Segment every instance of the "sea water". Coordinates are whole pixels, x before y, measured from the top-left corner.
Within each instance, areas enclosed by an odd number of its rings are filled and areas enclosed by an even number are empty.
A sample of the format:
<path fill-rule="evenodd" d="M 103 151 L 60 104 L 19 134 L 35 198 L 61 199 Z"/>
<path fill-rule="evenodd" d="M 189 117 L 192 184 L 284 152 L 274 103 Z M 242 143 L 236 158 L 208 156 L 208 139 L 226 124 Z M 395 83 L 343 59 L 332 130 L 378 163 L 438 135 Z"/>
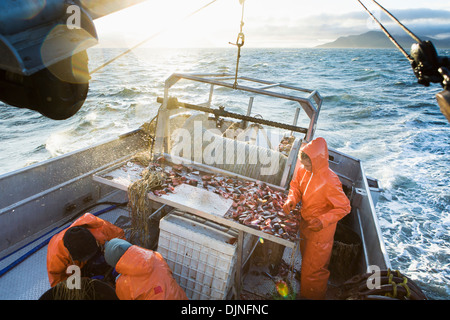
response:
<path fill-rule="evenodd" d="M 419 85 L 407 60 L 396 49 L 255 49 L 243 47 L 239 67 L 239 75 L 279 82 L 318 91 L 324 100 L 319 118 L 315 137 L 324 137 L 332 148 L 361 159 L 367 175 L 379 180 L 382 190 L 376 210 L 392 266 L 417 282 L 430 299 L 450 299 L 450 124 L 441 113 L 434 96 L 442 89 L 437 83 L 427 87 Z M 231 48 L 197 49 L 163 49 L 141 48 L 107 66 L 92 76 L 89 93 L 81 110 L 71 118 L 61 121 L 50 120 L 33 111 L 0 105 L 0 175 L 28 165 L 111 139 L 136 128 L 156 115 L 158 105 L 156 98 L 163 95 L 164 80 L 174 72 L 193 73 L 234 73 L 236 65 L 236 50 Z M 255 110 L 265 119 L 285 122 L 298 105 L 293 102 L 278 106 L 255 102 Z M 91 70 L 125 50 L 92 48 L 88 51 Z M 219 103 L 232 111 L 245 113 L 246 105 L 237 105 L 231 99 L 223 98 Z M 188 85 L 181 85 L 177 92 L 183 98 L 195 99 L 196 89 Z M 438 54 L 450 56 L 450 50 L 440 50 Z M 225 96 L 233 90 L 222 89 Z"/>

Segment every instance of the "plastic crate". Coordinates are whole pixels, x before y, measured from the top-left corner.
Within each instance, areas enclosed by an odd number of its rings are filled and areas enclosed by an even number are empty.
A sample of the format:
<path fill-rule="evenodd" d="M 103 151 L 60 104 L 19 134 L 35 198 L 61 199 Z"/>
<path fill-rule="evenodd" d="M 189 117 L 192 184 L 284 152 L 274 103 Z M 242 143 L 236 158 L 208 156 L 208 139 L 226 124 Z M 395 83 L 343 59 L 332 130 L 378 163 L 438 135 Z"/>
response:
<path fill-rule="evenodd" d="M 157 251 L 163 256 L 171 269 L 174 277 L 177 282 L 185 291 L 188 298 L 194 300 L 220 300 L 225 299 L 233 283 L 237 256 L 236 241 L 232 240 L 238 236 L 232 229 L 228 230 L 221 226 L 191 215 L 181 212 L 172 212 L 160 220 L 160 233 Z"/>

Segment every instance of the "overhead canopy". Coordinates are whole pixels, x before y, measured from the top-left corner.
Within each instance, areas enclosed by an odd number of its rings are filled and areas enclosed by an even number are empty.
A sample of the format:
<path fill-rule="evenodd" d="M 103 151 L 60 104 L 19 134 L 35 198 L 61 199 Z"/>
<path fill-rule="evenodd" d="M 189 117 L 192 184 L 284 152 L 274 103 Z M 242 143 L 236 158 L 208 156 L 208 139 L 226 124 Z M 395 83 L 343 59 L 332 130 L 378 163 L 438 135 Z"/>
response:
<path fill-rule="evenodd" d="M 74 5 L 72 1 L 62 0 L 31 1 L 25 0 L 1 0 L 0 5 L 0 69 L 27 76 L 31 75 L 56 63 L 72 56 L 96 44 L 98 39 L 96 30 L 93 20 L 142 2 L 147 0 L 80 0 L 81 6 Z M 68 25 L 74 15 L 77 15 L 77 28 L 72 28 Z"/>

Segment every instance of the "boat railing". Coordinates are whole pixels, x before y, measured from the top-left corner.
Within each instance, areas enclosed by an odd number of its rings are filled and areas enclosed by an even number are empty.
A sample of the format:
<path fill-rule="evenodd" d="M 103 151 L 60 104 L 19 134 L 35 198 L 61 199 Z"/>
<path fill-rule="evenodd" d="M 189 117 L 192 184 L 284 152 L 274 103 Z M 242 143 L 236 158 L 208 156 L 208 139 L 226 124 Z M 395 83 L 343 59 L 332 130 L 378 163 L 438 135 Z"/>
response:
<path fill-rule="evenodd" d="M 200 83 L 211 84 L 208 101 L 201 104 L 202 106 L 211 107 L 214 91 L 216 86 L 234 89 L 240 91 L 254 93 L 259 95 L 268 96 L 285 100 L 293 101 L 297 102 L 304 111 L 309 119 L 309 124 L 305 131 L 305 135 L 304 139 L 307 143 L 313 139 L 320 109 L 322 105 L 323 100 L 318 91 L 303 88 L 286 84 L 270 81 L 241 76 L 236 78 L 237 84 L 231 81 L 235 79 L 233 75 L 225 73 L 211 74 L 194 74 L 174 73 L 165 81 L 164 98 L 162 105 L 163 110 L 167 108 L 170 99 L 169 90 L 173 86 L 180 80 L 184 79 Z M 300 109 L 296 108 L 293 117 L 294 121 L 292 126 L 296 126 Z M 250 97 L 247 113 L 248 116 L 253 105 L 253 99 Z M 280 88 L 289 93 L 270 90 L 268 89 Z M 305 93 L 308 94 L 305 98 Z M 238 83 L 245 83 L 245 85 Z"/>
<path fill-rule="evenodd" d="M 296 133 L 304 134 L 303 138 L 296 136 L 289 157 L 281 156 L 279 171 L 275 174 L 271 174 L 271 177 L 251 176 L 283 187 L 287 187 L 296 165 L 299 148 L 303 142 L 308 142 L 313 139 L 318 117 L 322 103 L 322 98 L 317 90 L 312 90 L 277 82 L 263 80 L 242 76 L 235 79 L 233 75 L 225 73 L 209 74 L 193 74 L 173 73 L 165 82 L 164 97 L 156 99 L 161 105 L 158 114 L 158 119 L 156 127 L 154 153 L 171 153 L 172 146 L 171 133 L 173 128 L 171 122 L 175 115 L 190 111 L 200 112 L 206 115 L 212 115 L 214 119 L 232 119 L 232 121 L 241 120 L 244 127 L 250 123 L 274 129 L 278 129 L 284 132 L 280 135 L 280 131 L 273 136 L 288 135 L 292 136 Z M 275 105 L 282 105 L 285 101 L 298 103 L 297 108 L 292 108 L 292 115 L 284 118 L 291 120 L 291 124 L 263 118 L 252 114 L 255 95 L 270 97 L 270 102 L 277 100 Z M 216 87 L 228 88 L 242 93 L 250 93 L 246 114 L 232 112 L 222 106 L 212 108 L 214 92 Z M 210 85 L 209 92 L 204 90 L 207 100 L 200 103 L 191 103 L 187 101 L 180 101 L 175 97 L 171 95 L 171 88 L 181 80 L 186 80 L 190 83 Z M 307 117 L 305 128 L 297 125 L 302 108 Z M 237 166 L 232 171 L 243 171 Z M 305 123 L 304 118 L 301 123 Z"/>

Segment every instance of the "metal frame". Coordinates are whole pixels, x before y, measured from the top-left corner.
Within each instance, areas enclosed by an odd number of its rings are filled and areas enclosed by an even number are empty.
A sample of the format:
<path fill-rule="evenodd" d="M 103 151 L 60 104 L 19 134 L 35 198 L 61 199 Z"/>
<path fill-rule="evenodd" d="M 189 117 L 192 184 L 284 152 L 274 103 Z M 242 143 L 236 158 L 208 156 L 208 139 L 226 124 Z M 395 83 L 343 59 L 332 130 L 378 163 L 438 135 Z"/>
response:
<path fill-rule="evenodd" d="M 304 141 L 308 142 L 312 140 L 315 132 L 318 117 L 322 102 L 322 98 L 316 90 L 311 90 L 284 84 L 246 77 L 237 77 L 237 80 L 232 74 L 186 74 L 174 73 L 165 81 L 164 98 L 157 101 L 163 102 L 159 110 L 155 141 L 155 151 L 163 154 L 168 155 L 170 149 L 168 136 L 169 130 L 170 109 L 174 107 L 169 102 L 169 90 L 173 86 L 181 79 L 194 81 L 199 83 L 210 84 L 209 96 L 207 101 L 199 105 L 189 105 L 189 108 L 200 111 L 212 113 L 218 116 L 240 118 L 244 121 L 252 122 L 250 121 L 258 122 L 256 118 L 252 119 L 250 115 L 253 104 L 253 97 L 250 97 L 246 114 L 243 118 L 225 111 L 221 108 L 217 110 L 211 108 L 215 85 L 241 91 L 253 93 L 260 95 L 273 97 L 285 100 L 296 101 L 305 112 L 310 119 L 308 128 L 304 129 L 297 126 L 300 108 L 294 109 L 293 122 L 291 130 L 300 129 L 305 134 Z M 235 279 L 235 288 L 239 296 L 241 290 L 242 270 L 241 271 L 243 259 L 242 254 L 243 236 L 244 232 L 255 233 L 253 229 L 241 227 L 239 231 L 238 244 L 237 267 Z M 294 143 L 293 148 L 293 152 L 290 153 L 289 162 L 283 174 L 281 187 L 287 188 L 294 171 L 297 157 L 301 144 L 302 140 L 297 138 Z M 291 90 L 293 94 L 284 94 L 269 90 L 276 87 Z M 244 85 L 236 84 L 238 80 L 252 83 L 250 85 Z M 295 247 L 294 243 L 287 242 L 281 244 L 288 247 Z M 307 98 L 299 96 L 299 93 L 308 93 Z M 280 126 L 284 124 L 273 122 L 272 124 L 276 126 Z M 282 241 L 273 237 L 275 242 Z M 210 215 L 205 218 L 211 219 Z M 270 122 L 265 124 L 270 126 Z M 267 236 L 262 236 L 266 238 L 271 238 Z"/>
<path fill-rule="evenodd" d="M 182 79 L 211 85 L 208 101 L 203 104 L 201 104 L 210 108 L 215 86 L 221 86 L 241 91 L 255 93 L 261 95 L 273 97 L 298 102 L 310 120 L 304 140 L 307 142 L 311 141 L 314 135 L 319 114 L 323 100 L 318 91 L 298 87 L 269 81 L 246 77 L 237 77 L 237 80 L 246 81 L 260 86 L 235 85 L 233 81 L 225 82 L 228 80 L 235 80 L 234 76 L 226 73 L 212 74 L 191 74 L 175 73 L 165 80 L 164 96 L 158 119 L 158 123 L 156 131 L 155 147 L 158 152 L 168 152 L 167 140 L 168 128 L 167 122 L 169 115 L 167 109 L 169 102 L 169 91 L 172 86 Z M 267 90 L 276 87 L 291 90 L 293 94 L 285 94 Z M 299 109 L 297 108 L 294 116 L 294 126 L 296 126 Z M 253 99 L 250 98 L 249 105 L 249 110 L 253 107 Z M 309 94 L 306 98 L 298 95 L 301 92 Z"/>

